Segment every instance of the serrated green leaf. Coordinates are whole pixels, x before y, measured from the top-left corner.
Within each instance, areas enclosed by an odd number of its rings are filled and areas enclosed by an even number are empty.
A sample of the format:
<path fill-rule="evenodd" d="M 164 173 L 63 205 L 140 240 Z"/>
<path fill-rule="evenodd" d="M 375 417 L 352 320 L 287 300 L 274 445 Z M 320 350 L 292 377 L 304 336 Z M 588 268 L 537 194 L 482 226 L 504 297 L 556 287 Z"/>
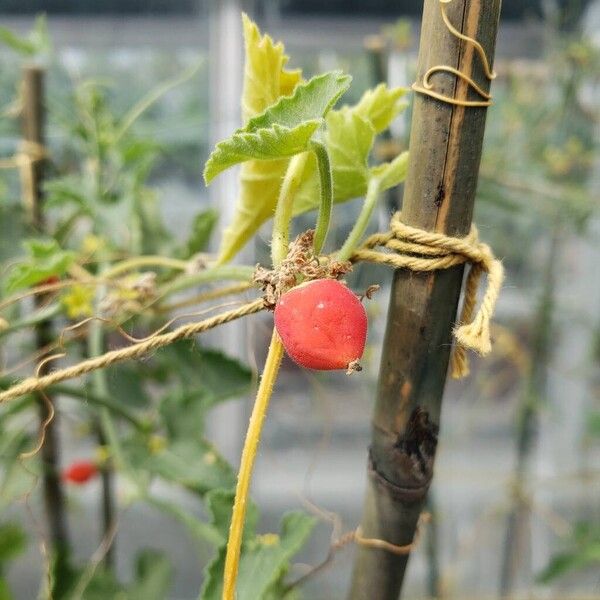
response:
<path fill-rule="evenodd" d="M 216 175 L 233 165 L 253 159 L 266 160 L 290 157 L 307 149 L 308 142 L 321 123 L 322 119 L 350 85 L 351 77 L 336 70 L 313 78 L 307 83 L 297 85 L 292 95 L 281 98 L 261 114 L 251 118 L 243 128 L 239 129 L 229 138 L 218 144 L 206 163 L 204 173 L 205 180 L 208 184 Z"/>
<path fill-rule="evenodd" d="M 55 240 L 28 240 L 23 243 L 29 255 L 27 259 L 13 267 L 6 278 L 6 288 L 9 293 L 22 288 L 34 285 L 52 276 L 63 276 L 74 261 L 75 256 L 72 252 L 62 250 Z"/>
<path fill-rule="evenodd" d="M 379 178 L 379 189 L 382 191 L 396 186 L 400 183 L 405 180 L 407 174 L 409 153 L 406 151 L 397 156 L 390 162 L 381 164 L 371 169 L 371 175 L 375 177 Z"/>
<path fill-rule="evenodd" d="M 317 520 L 299 511 L 283 516 L 280 535 L 270 534 L 255 537 L 244 544 L 240 561 L 237 588 L 237 600 L 269 600 L 282 597 L 275 595 L 275 589 L 279 587 L 289 568 L 291 558 L 300 550 L 310 535 Z M 205 582 L 201 591 L 200 600 L 219 600 L 222 595 L 222 580 L 225 557 L 225 547 L 222 547 L 207 569 Z"/>
<path fill-rule="evenodd" d="M 321 120 L 310 120 L 292 128 L 275 124 L 271 127 L 250 132 L 239 130 L 229 138 L 217 144 L 205 166 L 204 177 L 207 184 L 218 174 L 234 165 L 254 159 L 263 160 L 270 160 L 290 157 L 306 150 L 308 142 L 320 124 Z M 258 204 L 262 200 L 256 197 L 253 203 Z"/>
<path fill-rule="evenodd" d="M 285 70 L 288 59 L 282 43 L 274 43 L 269 35 L 262 36 L 257 25 L 244 13 L 242 17 L 245 45 L 245 56 L 244 79 L 242 98 L 242 115 L 244 124 L 252 117 L 261 113 L 269 106 L 275 103 L 280 97 L 290 95 L 301 78 L 301 70 Z"/>
<path fill-rule="evenodd" d="M 243 129 L 250 132 L 272 127 L 278 125 L 293 128 L 308 121 L 323 118 L 350 86 L 352 78 L 340 71 L 332 71 L 314 77 L 309 81 L 296 86 L 293 95 L 280 98 L 275 104 L 266 108 L 264 112 L 250 119 Z"/>
<path fill-rule="evenodd" d="M 330 111 L 326 118 L 326 127 L 324 138 L 330 158 L 334 185 L 334 202 L 339 203 L 366 194 L 369 177 L 368 159 L 373 146 L 376 134 L 386 129 L 405 105 L 398 100 L 407 92 L 404 88 L 387 88 L 386 84 L 381 84 L 373 90 L 367 90 L 356 105 Z M 315 160 L 311 158 L 305 170 L 303 181 L 296 195 L 294 209 L 295 215 L 317 208 L 319 203 L 319 186 Z M 394 180 L 390 176 L 390 184 Z"/>
<path fill-rule="evenodd" d="M 277 101 L 280 97 L 291 95 L 301 78 L 300 70 L 289 71 L 284 68 L 288 60 L 282 43 L 274 44 L 272 39 L 267 35 L 262 36 L 257 26 L 244 13 L 243 22 L 245 45 L 245 58 L 243 92 L 241 101 L 243 123 L 262 112 Z M 279 188 L 288 163 L 288 158 L 270 161 L 251 160 L 242 164 L 240 178 L 240 190 L 237 202 L 238 210 L 233 221 L 224 232 L 219 252 L 219 261 L 224 264 L 233 257 L 256 231 L 262 222 L 271 217 L 278 198 Z M 258 196 L 263 200 L 257 207 L 255 201 Z"/>
<path fill-rule="evenodd" d="M 232 468 L 215 450 L 209 443 L 201 439 L 178 439 L 160 451 L 149 453 L 143 446 L 141 452 L 131 449 L 139 455 L 135 463 L 139 468 L 147 471 L 152 475 L 160 477 L 164 480 L 180 485 L 185 488 L 198 494 L 203 495 L 216 488 L 231 487 L 235 484 L 236 477 Z"/>
<path fill-rule="evenodd" d="M 222 535 L 224 545 L 227 540 L 235 495 L 234 488 L 224 489 L 215 489 L 208 493 L 205 499 L 206 507 L 211 515 L 211 523 Z M 248 504 L 247 509 L 243 535 L 245 540 L 252 539 L 255 537 L 255 531 L 258 518 L 258 509 L 254 503 L 250 500 Z"/>
<path fill-rule="evenodd" d="M 373 126 L 377 134 L 387 129 L 392 121 L 402 110 L 406 108 L 407 104 L 399 101 L 408 91 L 408 89 L 399 87 L 393 88 L 388 88 L 385 83 L 381 83 L 376 88 L 366 91 L 360 100 L 353 108 L 354 112 L 361 116 Z"/>

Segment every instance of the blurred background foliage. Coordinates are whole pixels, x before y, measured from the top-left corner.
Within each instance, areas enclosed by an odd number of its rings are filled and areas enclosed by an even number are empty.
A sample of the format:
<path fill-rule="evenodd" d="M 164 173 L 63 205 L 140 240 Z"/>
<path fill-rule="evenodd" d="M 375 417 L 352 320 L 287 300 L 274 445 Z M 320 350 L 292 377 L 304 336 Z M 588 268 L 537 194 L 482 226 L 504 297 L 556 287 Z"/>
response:
<path fill-rule="evenodd" d="M 448 598 L 595 594 L 600 556 L 598 459 L 600 455 L 600 284 L 597 277 L 598 247 L 600 47 L 586 32 L 585 2 L 532 7 L 534 38 L 505 54 L 500 39 L 493 107 L 489 112 L 475 215 L 483 235 L 508 268 L 491 360 L 480 361 L 469 382 L 448 385 L 440 452 L 430 507 L 434 518 L 413 560 L 406 596 Z M 29 329 L 39 311 L 28 298 L 5 305 L 14 295 L 55 275 L 67 282 L 78 265 L 94 277 L 140 255 L 171 257 L 187 265 L 135 266 L 103 297 L 80 281 L 54 290 L 43 310 L 52 310 L 55 332 L 101 309 L 131 334 L 142 338 L 174 316 L 194 309 L 178 304 L 214 289 L 200 285 L 186 269 L 214 247 L 220 205 L 209 202 L 200 175 L 211 145 L 210 54 L 205 42 L 193 47 L 68 47 L 50 35 L 43 17 L 26 33 L 0 28 L 0 157 L 18 153 L 21 134 L 18 115 L 21 68 L 32 60 L 46 67 L 47 144 L 51 157 L 45 175 L 46 232 L 41 237 L 31 226 L 23 204 L 18 170 L 3 172 L 0 180 L 1 342 L 2 386 L 33 370 L 36 342 Z M 63 464 L 83 455 L 98 464 L 103 477 L 82 489 L 67 488 L 70 546 L 60 561 L 52 551 L 40 554 L 38 546 L 43 530 L 39 457 L 24 462 L 18 455 L 36 445 L 36 399 L 26 397 L 0 408 L 0 598 L 26 598 L 50 586 L 56 598 L 192 598 L 203 583 L 203 598 L 217 598 L 235 471 L 213 442 L 214 409 L 224 402 L 250 396 L 267 337 L 261 321 L 252 324 L 245 360 L 226 355 L 220 337 L 174 345 L 138 363 L 125 364 L 89 380 L 55 387 L 63 438 Z M 294 598 L 297 590 L 292 584 L 307 571 L 293 562 L 318 564 L 329 548 L 331 512 L 351 529 L 357 521 L 362 500 L 364 462 L 389 282 L 387 270 L 361 266 L 352 277 L 357 289 L 378 280 L 385 284 L 378 301 L 370 307 L 372 324 L 364 376 L 352 385 L 342 376 L 304 373 L 287 363 L 272 410 L 256 485 L 256 503 L 247 530 L 243 568 L 261 577 L 242 577 L 240 598 Z M 364 49 L 361 35 L 341 50 L 319 43 L 288 44 L 293 64 L 311 73 L 339 66 L 355 77 L 347 103 L 384 78 L 406 86 L 413 78 L 417 32 L 415 21 L 394 22 L 381 2 L 388 23 L 368 22 L 374 35 Z M 304 595 L 312 599 L 343 597 L 352 555 L 346 551 L 332 565 L 307 580 Z M 70 335 L 69 356 L 84 357 L 127 343 L 116 330 L 105 335 L 95 321 Z M 358 211 L 354 202 L 336 211 L 334 243 L 343 240 Z M 288 1 L 279 12 L 266 2 L 261 11 L 281 30 L 298 8 Z M 388 143 L 396 150 L 406 148 L 408 117 L 394 128 Z M 267 260 L 268 246 L 260 235 L 248 263 Z M 382 202 L 378 226 L 384 227 L 399 193 Z M 106 553 L 117 521 L 116 557 Z M 174 281 L 185 293 L 161 297 Z M 180 3 L 183 13 L 197 14 L 195 3 Z M 243 432 L 231 422 L 230 437 L 241 438 Z M 207 40 L 206 23 L 199 19 L 200 38 Z M 33 238 L 43 245 L 24 247 L 23 241 Z M 109 523 L 95 517 L 109 510 Z M 299 218 L 298 231 L 312 222 Z M 382 160 L 390 149 L 381 143 Z"/>

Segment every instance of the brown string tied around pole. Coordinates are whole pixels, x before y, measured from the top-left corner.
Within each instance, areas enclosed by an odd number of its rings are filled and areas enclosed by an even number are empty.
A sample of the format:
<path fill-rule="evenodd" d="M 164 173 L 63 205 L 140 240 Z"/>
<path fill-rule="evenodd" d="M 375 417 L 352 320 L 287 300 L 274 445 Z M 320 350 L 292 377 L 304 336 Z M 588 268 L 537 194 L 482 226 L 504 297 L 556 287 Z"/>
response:
<path fill-rule="evenodd" d="M 47 159 L 49 155 L 47 149 L 42 145 L 34 141 L 21 140 L 19 151 L 14 155 L 8 158 L 0 159 L 0 169 L 19 169 L 21 182 L 25 204 L 31 212 L 33 210 L 34 198 L 34 191 L 33 165 L 38 162 Z"/>
<path fill-rule="evenodd" d="M 439 233 L 426 231 L 406 225 L 401 219 L 401 213 L 397 212 L 391 219 L 389 232 L 372 234 L 351 257 L 352 262 L 364 261 L 377 263 L 419 272 L 425 272 L 448 268 L 467 263 L 471 264 L 466 283 L 462 309 L 459 320 L 454 330 L 456 344 L 451 359 L 451 373 L 454 378 L 461 378 L 469 374 L 469 365 L 466 349 L 473 350 L 483 356 L 491 352 L 490 324 L 504 277 L 504 270 L 501 262 L 496 258 L 488 245 L 479 241 L 477 228 L 473 225 L 467 237 L 458 238 Z M 487 287 L 479 308 L 476 313 L 477 295 L 483 273 L 487 273 Z M 377 246 L 391 251 L 374 250 Z"/>
<path fill-rule="evenodd" d="M 479 85 L 468 75 L 449 65 L 437 65 L 428 69 L 423 76 L 422 81 L 413 83 L 412 90 L 449 104 L 466 107 L 489 107 L 492 103 L 492 96 Z M 452 74 L 464 81 L 480 96 L 481 100 L 462 100 L 436 92 L 430 80 L 433 74 L 438 72 L 444 72 Z M 475 39 L 464 34 L 452 25 L 446 12 L 446 6 L 453 0 L 439 0 L 441 16 L 449 32 L 457 38 L 472 45 L 480 58 L 485 76 L 490 82 L 496 77 L 496 73 L 491 69 L 489 60 L 482 45 Z"/>

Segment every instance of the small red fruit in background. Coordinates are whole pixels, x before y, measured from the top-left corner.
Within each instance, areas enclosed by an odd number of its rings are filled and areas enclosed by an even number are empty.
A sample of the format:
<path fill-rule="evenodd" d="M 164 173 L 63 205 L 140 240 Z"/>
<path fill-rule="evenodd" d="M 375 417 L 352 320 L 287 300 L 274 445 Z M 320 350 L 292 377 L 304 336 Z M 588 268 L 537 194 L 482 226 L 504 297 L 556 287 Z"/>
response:
<path fill-rule="evenodd" d="M 85 484 L 95 476 L 98 474 L 98 468 L 92 461 L 86 460 L 82 460 L 80 461 L 76 461 L 72 463 L 63 471 L 62 477 L 64 481 L 74 484 L 79 485 Z"/>
<path fill-rule="evenodd" d="M 356 369 L 357 361 L 363 354 L 367 331 L 367 318 L 365 309 L 357 296 L 343 284 L 334 279 L 319 279 L 302 284 L 283 294 L 275 306 L 274 317 L 277 331 L 289 356 L 299 365 L 307 368 L 319 370 Z"/>
<path fill-rule="evenodd" d="M 56 275 L 52 275 L 47 278 L 39 282 L 38 282 L 37 286 L 53 285 L 59 283 L 60 281 L 60 277 Z"/>

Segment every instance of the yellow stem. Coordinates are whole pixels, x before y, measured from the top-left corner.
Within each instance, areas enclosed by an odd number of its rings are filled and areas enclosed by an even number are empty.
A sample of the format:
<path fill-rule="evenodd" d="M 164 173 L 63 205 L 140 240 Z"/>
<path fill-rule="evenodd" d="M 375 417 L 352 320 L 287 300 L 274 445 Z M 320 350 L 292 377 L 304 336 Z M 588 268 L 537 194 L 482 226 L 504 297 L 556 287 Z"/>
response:
<path fill-rule="evenodd" d="M 249 424 L 242 454 L 237 483 L 226 554 L 224 574 L 223 600 L 234 600 L 248 496 L 251 478 L 262 429 L 272 391 L 283 355 L 283 345 L 275 329 L 272 336 L 263 372 Z"/>

